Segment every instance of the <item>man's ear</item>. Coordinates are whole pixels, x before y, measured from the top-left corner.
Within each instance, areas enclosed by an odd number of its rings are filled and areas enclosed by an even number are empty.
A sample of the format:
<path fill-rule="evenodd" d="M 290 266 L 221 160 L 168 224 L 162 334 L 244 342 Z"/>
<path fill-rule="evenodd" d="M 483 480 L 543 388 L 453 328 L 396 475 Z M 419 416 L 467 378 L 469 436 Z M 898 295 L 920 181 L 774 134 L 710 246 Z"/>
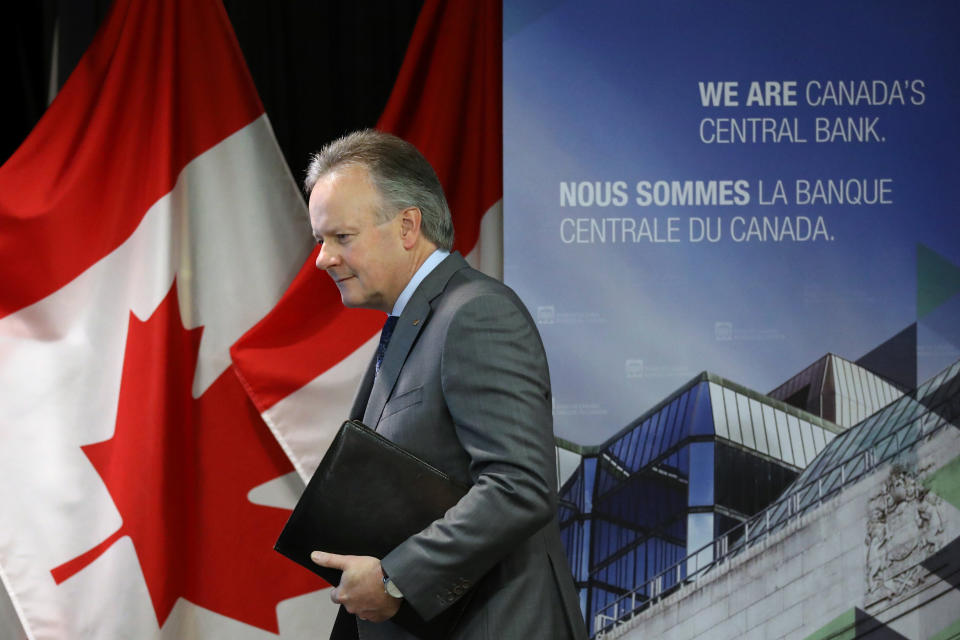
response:
<path fill-rule="evenodd" d="M 406 250 L 412 249 L 417 243 L 421 235 L 422 213 L 418 207 L 409 207 L 399 212 L 400 222 L 401 237 L 403 245 Z"/>

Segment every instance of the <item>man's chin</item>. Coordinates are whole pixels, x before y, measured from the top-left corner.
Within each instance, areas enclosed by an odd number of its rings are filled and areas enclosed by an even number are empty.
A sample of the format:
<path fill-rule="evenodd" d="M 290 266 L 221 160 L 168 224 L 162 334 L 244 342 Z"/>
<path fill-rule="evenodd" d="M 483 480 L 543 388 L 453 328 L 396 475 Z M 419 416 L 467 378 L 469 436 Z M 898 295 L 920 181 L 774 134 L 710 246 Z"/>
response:
<path fill-rule="evenodd" d="M 362 306 L 362 300 L 359 299 L 355 292 L 352 292 L 347 282 L 350 278 L 343 279 L 345 280 L 337 281 L 335 283 L 341 296 L 341 301 L 344 307 L 355 308 Z"/>
<path fill-rule="evenodd" d="M 357 303 L 350 298 L 346 295 L 342 293 L 341 296 L 341 300 L 344 307 L 351 308 L 359 308 L 361 305 Z"/>
<path fill-rule="evenodd" d="M 370 308 L 369 301 L 354 295 L 352 295 L 341 289 L 341 301 L 344 307 L 351 308 Z"/>
<path fill-rule="evenodd" d="M 377 304 L 372 300 L 365 298 L 359 298 L 347 295 L 345 292 L 341 292 L 341 301 L 344 307 L 351 308 L 368 309 L 382 311 L 389 314 L 389 310 L 384 310 L 383 305 L 381 304 Z"/>

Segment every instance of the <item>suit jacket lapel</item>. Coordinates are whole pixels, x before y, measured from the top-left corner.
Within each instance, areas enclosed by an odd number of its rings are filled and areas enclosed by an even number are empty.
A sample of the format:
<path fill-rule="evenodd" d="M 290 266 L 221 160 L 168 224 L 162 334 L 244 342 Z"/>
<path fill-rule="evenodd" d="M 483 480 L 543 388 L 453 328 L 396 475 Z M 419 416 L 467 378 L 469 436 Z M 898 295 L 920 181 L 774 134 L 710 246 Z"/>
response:
<path fill-rule="evenodd" d="M 409 353 L 431 313 L 433 300 L 442 293 L 453 274 L 468 266 L 459 253 L 452 253 L 439 264 L 420 284 L 407 304 L 399 319 L 382 362 L 380 370 L 373 383 L 363 416 L 363 422 L 372 428 L 376 428 L 388 400 L 399 377 L 400 372 Z"/>

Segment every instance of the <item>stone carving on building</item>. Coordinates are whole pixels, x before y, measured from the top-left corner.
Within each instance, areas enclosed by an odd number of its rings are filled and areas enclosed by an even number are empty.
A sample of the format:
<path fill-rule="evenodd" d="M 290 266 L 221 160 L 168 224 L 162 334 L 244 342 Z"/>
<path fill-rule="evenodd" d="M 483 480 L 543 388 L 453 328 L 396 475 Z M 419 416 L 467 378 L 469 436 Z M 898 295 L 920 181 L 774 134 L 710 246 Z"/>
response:
<path fill-rule="evenodd" d="M 903 467 L 895 466 L 879 492 L 869 502 L 869 516 L 866 535 L 866 580 L 867 584 L 866 605 L 873 605 L 885 600 L 891 604 L 910 596 L 923 584 L 929 574 L 920 564 L 942 546 L 943 522 L 940 511 L 942 500 L 923 485 L 917 474 Z"/>

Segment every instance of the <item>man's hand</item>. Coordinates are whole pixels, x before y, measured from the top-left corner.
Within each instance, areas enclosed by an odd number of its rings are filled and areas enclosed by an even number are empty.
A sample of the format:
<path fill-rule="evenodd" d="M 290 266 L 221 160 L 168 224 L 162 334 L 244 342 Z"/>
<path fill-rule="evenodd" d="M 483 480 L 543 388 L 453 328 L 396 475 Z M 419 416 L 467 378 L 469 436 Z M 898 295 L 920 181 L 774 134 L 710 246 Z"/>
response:
<path fill-rule="evenodd" d="M 383 574 L 379 559 L 368 556 L 338 555 L 315 550 L 311 555 L 311 560 L 321 566 L 343 571 L 339 586 L 331 590 L 331 600 L 336 604 L 342 604 L 348 611 L 363 620 L 374 622 L 382 622 L 394 616 L 400 607 L 401 599 L 394 598 L 386 593 L 383 586 Z"/>

